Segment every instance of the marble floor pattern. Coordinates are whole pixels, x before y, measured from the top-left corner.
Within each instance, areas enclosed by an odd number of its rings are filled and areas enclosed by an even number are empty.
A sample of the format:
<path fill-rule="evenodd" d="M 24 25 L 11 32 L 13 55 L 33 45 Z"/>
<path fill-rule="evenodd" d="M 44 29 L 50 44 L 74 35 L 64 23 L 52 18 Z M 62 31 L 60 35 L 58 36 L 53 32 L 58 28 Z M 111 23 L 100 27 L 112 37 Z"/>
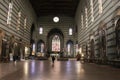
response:
<path fill-rule="evenodd" d="M 78 61 L 71 60 L 69 61 L 55 61 L 54 65 L 49 61 L 42 61 L 29 60 L 25 61 L 16 62 L 4 63 L 0 63 L 0 80 L 120 80 L 120 69 L 111 67 L 110 66 L 100 65 L 93 64 L 87 63 L 81 63 Z"/>

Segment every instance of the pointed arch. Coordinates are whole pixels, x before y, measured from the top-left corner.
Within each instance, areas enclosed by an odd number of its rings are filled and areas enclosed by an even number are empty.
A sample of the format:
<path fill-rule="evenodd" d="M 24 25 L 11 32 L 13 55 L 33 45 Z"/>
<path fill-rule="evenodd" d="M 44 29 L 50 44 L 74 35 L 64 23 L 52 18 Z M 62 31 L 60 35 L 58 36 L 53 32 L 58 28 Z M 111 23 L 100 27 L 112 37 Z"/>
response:
<path fill-rule="evenodd" d="M 44 41 L 40 39 L 37 43 L 37 52 L 44 53 L 45 49 L 45 42 Z"/>
<path fill-rule="evenodd" d="M 73 56 L 73 51 L 74 53 L 73 48 L 74 50 L 74 44 L 72 40 L 68 40 L 66 44 L 66 48 L 67 54 L 65 55 L 69 56 Z"/>
<path fill-rule="evenodd" d="M 50 53 L 56 50 L 52 50 L 52 43 L 53 37 L 54 39 L 57 34 L 57 37 L 55 38 L 59 38 L 58 42 L 60 39 L 59 45 L 60 43 L 59 48 L 60 46 L 60 50 L 57 50 L 57 52 L 62 52 L 64 47 L 64 37 L 63 33 L 60 29 L 56 28 L 54 28 L 50 30 L 47 36 L 47 49 L 48 53 Z"/>
<path fill-rule="evenodd" d="M 106 42 L 107 44 L 106 39 L 106 27 L 107 27 L 105 22 L 103 21 L 102 20 L 99 24 L 98 31 L 98 37 L 99 35 L 98 39 L 99 41 L 98 42 L 99 46 L 98 44 L 99 49 L 97 57 L 102 58 L 100 59 L 105 60 L 106 58 L 107 53 L 106 52 L 107 47 L 106 44 L 107 46 Z"/>

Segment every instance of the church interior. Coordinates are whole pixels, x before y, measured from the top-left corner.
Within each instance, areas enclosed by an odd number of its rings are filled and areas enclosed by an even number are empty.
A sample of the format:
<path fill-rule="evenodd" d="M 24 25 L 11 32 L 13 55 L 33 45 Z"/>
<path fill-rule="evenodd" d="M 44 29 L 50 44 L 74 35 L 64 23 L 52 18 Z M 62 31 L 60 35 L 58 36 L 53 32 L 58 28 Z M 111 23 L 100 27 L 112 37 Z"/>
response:
<path fill-rule="evenodd" d="M 0 3 L 0 80 L 102 80 L 116 80 L 120 79 L 120 28 L 120 0 L 1 0 Z"/>

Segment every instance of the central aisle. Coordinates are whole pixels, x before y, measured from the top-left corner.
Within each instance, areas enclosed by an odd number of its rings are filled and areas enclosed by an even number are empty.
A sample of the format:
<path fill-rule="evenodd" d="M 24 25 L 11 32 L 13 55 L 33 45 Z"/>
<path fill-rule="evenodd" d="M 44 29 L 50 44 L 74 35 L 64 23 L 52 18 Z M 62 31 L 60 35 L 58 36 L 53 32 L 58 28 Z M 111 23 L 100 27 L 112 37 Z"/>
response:
<path fill-rule="evenodd" d="M 34 61 L 25 61 L 13 63 L 0 63 L 0 80 L 115 80 L 120 79 L 120 69 L 118 69 L 107 66 L 93 64 L 81 63 L 78 61 L 71 60 L 69 61 L 55 61 L 54 65 L 49 61 L 36 61 L 32 60 Z"/>

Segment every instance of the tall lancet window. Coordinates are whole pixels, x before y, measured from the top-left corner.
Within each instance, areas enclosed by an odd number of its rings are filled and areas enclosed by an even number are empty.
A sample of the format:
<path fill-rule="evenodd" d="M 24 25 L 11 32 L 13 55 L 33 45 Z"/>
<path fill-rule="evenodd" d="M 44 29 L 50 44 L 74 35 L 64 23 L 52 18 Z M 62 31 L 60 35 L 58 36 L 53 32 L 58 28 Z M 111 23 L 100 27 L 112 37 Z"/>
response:
<path fill-rule="evenodd" d="M 10 1 L 9 6 L 7 18 L 7 25 L 10 25 L 11 23 L 11 19 L 12 13 L 13 3 L 11 2 Z"/>
<path fill-rule="evenodd" d="M 85 17 L 86 23 L 86 27 L 88 27 L 88 10 L 85 6 Z"/>
<path fill-rule="evenodd" d="M 27 24 L 27 17 L 25 17 L 24 22 L 24 27 L 26 30 Z"/>
<path fill-rule="evenodd" d="M 41 51 L 43 54 L 44 50 L 44 45 L 45 44 L 41 43 Z"/>
<path fill-rule="evenodd" d="M 21 11 L 19 11 L 18 14 L 17 25 L 17 30 L 20 30 L 21 20 Z"/>
<path fill-rule="evenodd" d="M 91 20 L 93 23 L 94 19 L 94 15 L 93 6 L 93 0 L 90 0 L 90 4 L 91 14 Z"/>
<path fill-rule="evenodd" d="M 102 0 L 98 0 L 98 4 L 99 10 L 99 14 L 102 14 L 103 11 Z"/>
<path fill-rule="evenodd" d="M 67 46 L 68 55 L 70 55 L 70 50 L 71 52 L 70 48 L 71 50 L 71 45 L 69 43 Z"/>
<path fill-rule="evenodd" d="M 43 28 L 41 26 L 39 29 L 39 34 L 43 34 Z"/>
<path fill-rule="evenodd" d="M 59 52 L 60 50 L 60 39 L 58 35 L 55 35 L 52 40 L 52 51 Z"/>
<path fill-rule="evenodd" d="M 35 55 L 35 49 L 36 47 L 35 42 L 32 46 L 32 55 Z"/>
<path fill-rule="evenodd" d="M 84 23 L 83 16 L 83 15 L 81 15 L 81 28 L 85 27 L 84 26 L 84 24 L 83 21 Z"/>
<path fill-rule="evenodd" d="M 69 35 L 72 35 L 73 33 L 73 32 L 72 28 L 69 28 Z"/>

